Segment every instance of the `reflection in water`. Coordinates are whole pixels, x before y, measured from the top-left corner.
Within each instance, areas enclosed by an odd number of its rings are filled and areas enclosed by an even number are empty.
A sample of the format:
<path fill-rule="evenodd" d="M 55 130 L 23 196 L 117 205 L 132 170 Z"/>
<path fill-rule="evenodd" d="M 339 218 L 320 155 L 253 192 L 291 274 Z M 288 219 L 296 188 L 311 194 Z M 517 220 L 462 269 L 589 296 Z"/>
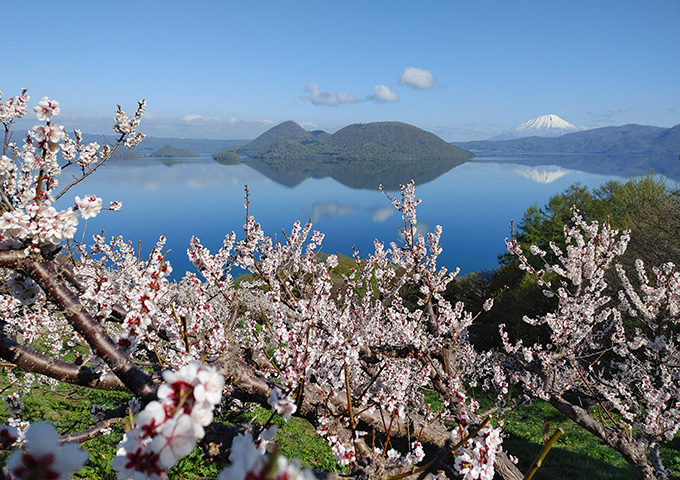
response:
<path fill-rule="evenodd" d="M 558 166 L 552 165 L 551 166 L 531 168 L 524 166 L 519 166 L 514 169 L 515 173 L 523 177 L 538 183 L 542 183 L 549 184 L 561 178 L 570 172 Z"/>
<path fill-rule="evenodd" d="M 343 205 L 336 202 L 321 202 L 319 203 L 314 203 L 312 209 L 313 214 L 311 219 L 313 223 L 317 223 L 319 219 L 337 216 L 346 216 L 356 212 L 356 207 L 352 205 Z"/>
<path fill-rule="evenodd" d="M 413 179 L 419 186 L 432 181 L 455 167 L 457 163 L 453 161 L 441 160 L 381 160 L 369 161 L 347 160 L 283 160 L 247 159 L 243 162 L 278 183 L 293 188 L 308 178 L 332 178 L 349 188 L 376 190 L 381 183 L 387 190 L 393 191 L 398 190 L 401 183 L 405 183 Z"/>
<path fill-rule="evenodd" d="M 372 221 L 375 223 L 383 223 L 385 222 L 394 215 L 395 215 L 396 211 L 393 206 L 387 206 L 385 207 L 377 208 L 372 211 Z"/>
<path fill-rule="evenodd" d="M 676 154 L 662 155 L 640 154 L 623 155 L 573 154 L 537 154 L 535 155 L 520 155 L 504 157 L 499 156 L 479 158 L 472 161 L 491 161 L 499 163 L 511 163 L 529 166 L 538 166 L 553 165 L 561 167 L 567 170 L 573 170 L 604 175 L 613 175 L 627 178 L 633 175 L 645 175 L 649 173 L 654 173 L 663 175 L 674 181 L 680 181 L 680 163 Z"/>
<path fill-rule="evenodd" d="M 464 272 L 494 268 L 512 220 L 519 221 L 529 204 L 545 204 L 551 196 L 578 182 L 589 187 L 597 187 L 612 179 L 627 180 L 632 173 L 644 173 L 659 162 L 643 165 L 641 159 L 562 155 L 546 157 L 524 156 L 515 159 L 479 158 L 456 167 L 436 162 L 386 162 L 371 164 L 356 162 L 309 162 L 277 163 L 248 159 L 236 165 L 222 165 L 207 157 L 192 159 L 142 159 L 111 163 L 79 184 L 60 200 L 59 208 L 67 208 L 75 197 L 95 193 L 103 198 L 105 204 L 113 200 L 123 201 L 123 211 L 116 213 L 107 211 L 87 221 L 85 238 L 106 228 L 106 234 L 122 235 L 136 246 L 139 238 L 142 242 L 142 252 L 148 252 L 162 234 L 167 236 L 168 258 L 174 266 L 173 278 L 180 278 L 186 270 L 194 271 L 185 254 L 191 236 L 195 235 L 213 252 L 221 246 L 224 236 L 234 230 L 241 240 L 244 220 L 244 185 L 248 185 L 251 194 L 249 211 L 272 236 L 289 231 L 295 221 L 313 219 L 315 229 L 326 234 L 322 249 L 326 253 L 340 252 L 351 256 L 354 245 L 363 257 L 374 251 L 373 240 L 402 243 L 396 231 L 404 222 L 377 187 L 381 182 L 391 191 L 398 190 L 399 183 L 415 179 L 417 197 L 423 200 L 418 209 L 418 232 L 424 233 L 439 223 L 443 228 L 441 265 L 451 269 L 458 267 Z M 83 236 L 84 222 L 78 235 Z"/>

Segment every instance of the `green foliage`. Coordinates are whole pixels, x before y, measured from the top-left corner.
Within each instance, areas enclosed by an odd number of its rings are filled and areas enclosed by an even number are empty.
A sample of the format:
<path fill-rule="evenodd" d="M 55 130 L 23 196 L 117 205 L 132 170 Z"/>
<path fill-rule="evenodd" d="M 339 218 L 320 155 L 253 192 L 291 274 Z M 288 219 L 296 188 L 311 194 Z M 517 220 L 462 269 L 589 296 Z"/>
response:
<path fill-rule="evenodd" d="M 563 192 L 555 195 L 542 208 L 535 205 L 529 207 L 515 230 L 515 238 L 526 252 L 533 243 L 547 252 L 546 259 L 551 263 L 557 261 L 548 244 L 552 240 L 563 250 L 565 246 L 562 226 L 571 224 L 571 205 L 576 206 L 585 219 L 591 221 L 608 222 L 619 229 L 631 229 L 631 240 L 625 254 L 617 260 L 627 271 L 634 272 L 635 259 L 641 259 L 650 267 L 666 262 L 680 263 L 680 244 L 676 241 L 680 234 L 680 195 L 676 187 L 671 187 L 663 177 L 648 175 L 623 182 L 610 181 L 594 191 L 578 184 L 572 185 Z M 556 300 L 545 297 L 533 277 L 519 270 L 513 256 L 506 254 L 500 256 L 500 266 L 489 283 L 487 291 L 488 296 L 500 295 L 491 311 L 481 316 L 478 323 L 471 328 L 471 334 L 479 347 L 490 348 L 499 345 L 498 324 L 505 323 L 512 338 L 522 338 L 527 345 L 539 340 L 547 340 L 547 331 L 528 326 L 522 319 L 525 315 L 532 318 L 545 314 L 555 308 Z M 542 261 L 527 254 L 536 269 L 543 268 Z M 609 285 L 616 285 L 615 272 L 608 273 Z M 615 297 L 617 292 L 613 289 L 608 294 Z"/>
<path fill-rule="evenodd" d="M 565 192 L 554 195 L 544 207 L 540 208 L 535 205 L 528 208 L 523 218 L 517 227 L 515 238 L 525 249 L 534 244 L 545 250 L 549 250 L 548 242 L 553 241 L 560 247 L 564 247 L 563 225 L 571 225 L 571 205 L 576 207 L 587 221 L 595 220 L 601 223 L 608 221 L 613 227 L 631 230 L 631 241 L 623 261 L 624 265 L 629 266 L 638 258 L 650 265 L 659 265 L 664 262 L 680 263 L 680 248 L 677 239 L 680 234 L 680 192 L 677 186 L 671 186 L 665 177 L 650 175 L 637 177 L 625 182 L 610 181 L 597 189 L 591 190 L 578 184 L 570 186 Z M 501 258 L 507 261 L 510 257 L 506 255 Z"/>

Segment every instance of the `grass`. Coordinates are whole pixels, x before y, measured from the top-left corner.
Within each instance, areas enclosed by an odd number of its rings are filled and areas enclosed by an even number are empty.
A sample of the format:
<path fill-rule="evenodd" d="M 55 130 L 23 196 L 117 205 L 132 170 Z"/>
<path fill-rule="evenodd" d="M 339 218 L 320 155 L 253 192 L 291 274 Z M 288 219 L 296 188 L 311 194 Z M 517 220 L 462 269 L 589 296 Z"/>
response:
<path fill-rule="evenodd" d="M 302 467 L 328 472 L 338 472 L 343 470 L 335 460 L 327 442 L 317 434 L 315 429 L 309 422 L 304 419 L 293 417 L 286 423 L 280 415 L 274 415 L 271 422 L 279 428 L 275 439 L 280 448 L 283 455 L 290 459 L 298 459 Z M 271 411 L 257 405 L 252 412 L 242 414 L 235 419 L 237 423 L 251 423 L 255 429 L 261 429 L 271 416 Z"/>
<path fill-rule="evenodd" d="M 583 480 L 634 479 L 631 469 L 623 458 L 593 435 L 577 426 L 545 402 L 537 401 L 529 406 L 521 406 L 504 416 L 505 428 L 504 449 L 519 459 L 518 468 L 525 473 L 542 447 L 544 425 L 549 420 L 551 433 L 559 427 L 565 431 L 547 457 L 534 478 L 538 480 Z M 104 392 L 66 386 L 53 391 L 45 388 L 23 398 L 24 404 L 23 418 L 36 421 L 41 419 L 53 422 L 60 433 L 76 432 L 94 425 L 89 413 L 92 403 L 114 407 L 126 401 L 130 396 L 120 392 Z M 299 459 L 302 466 L 324 471 L 343 471 L 334 459 L 326 441 L 316 434 L 315 428 L 304 419 L 294 418 L 286 423 L 276 414 L 271 421 L 280 428 L 276 439 L 285 457 Z M 88 462 L 73 478 L 115 480 L 116 476 L 110 465 L 124 432 L 124 425 L 121 421 L 110 433 L 86 442 L 83 446 L 89 453 Z M 222 467 L 207 461 L 199 448 L 179 462 L 169 473 L 170 480 L 213 479 L 217 477 Z M 666 468 L 672 471 L 671 479 L 680 479 L 680 438 L 676 438 L 661 449 Z M 231 419 L 234 423 L 251 423 L 255 429 L 261 428 L 271 416 L 268 410 L 258 406 L 252 411 Z M 3 406 L 0 410 L 0 423 L 7 424 L 7 411 Z M 0 391 L 8 385 L 0 379 Z M 6 452 L 0 459 L 3 464 L 7 456 Z"/>
<path fill-rule="evenodd" d="M 519 458 L 518 468 L 526 474 L 543 445 L 543 434 L 545 423 L 550 421 L 550 434 L 560 427 L 565 432 L 548 454 L 541 467 L 533 478 L 537 480 L 556 480 L 635 479 L 626 461 L 615 451 L 605 445 L 597 438 L 575 424 L 558 412 L 546 402 L 536 401 L 530 406 L 521 406 L 504 416 L 506 424 L 505 432 L 507 436 L 504 442 L 504 449 Z"/>

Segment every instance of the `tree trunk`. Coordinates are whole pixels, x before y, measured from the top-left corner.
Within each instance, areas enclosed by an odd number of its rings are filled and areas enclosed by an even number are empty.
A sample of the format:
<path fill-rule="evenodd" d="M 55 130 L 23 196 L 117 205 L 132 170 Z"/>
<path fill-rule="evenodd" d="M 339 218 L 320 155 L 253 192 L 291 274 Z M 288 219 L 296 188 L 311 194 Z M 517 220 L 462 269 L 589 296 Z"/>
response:
<path fill-rule="evenodd" d="M 629 438 L 626 431 L 604 426 L 589 415 L 587 411 L 580 407 L 567 402 L 560 398 L 556 397 L 552 397 L 549 402 L 559 411 L 583 428 L 587 430 L 599 438 L 609 446 L 619 452 L 630 465 L 637 479 L 642 480 L 657 480 L 656 470 L 649 462 L 646 455 L 646 451 L 648 447 L 648 442 L 636 442 L 635 439 Z"/>

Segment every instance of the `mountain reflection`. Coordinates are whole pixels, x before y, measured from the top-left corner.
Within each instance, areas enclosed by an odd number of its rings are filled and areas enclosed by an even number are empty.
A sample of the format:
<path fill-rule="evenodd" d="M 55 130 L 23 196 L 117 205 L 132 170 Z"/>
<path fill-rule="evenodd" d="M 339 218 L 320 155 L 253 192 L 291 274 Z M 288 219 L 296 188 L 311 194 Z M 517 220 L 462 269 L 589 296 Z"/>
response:
<path fill-rule="evenodd" d="M 569 173 L 571 171 L 566 170 L 559 166 L 553 165 L 552 165 L 541 168 L 532 168 L 524 166 L 519 166 L 513 170 L 514 172 L 523 177 L 538 183 L 549 184 L 561 178 Z"/>
<path fill-rule="evenodd" d="M 661 174 L 674 181 L 680 181 L 680 162 L 677 155 L 650 155 L 642 154 L 620 155 L 609 155 L 591 154 L 587 155 L 571 154 L 540 154 L 535 155 L 495 156 L 475 159 L 474 162 L 492 162 L 524 165 L 528 167 L 541 167 L 546 173 L 547 180 L 550 176 L 546 169 L 550 166 L 559 167 L 569 171 L 577 171 L 605 175 L 611 175 L 626 178 L 632 175 Z"/>
<path fill-rule="evenodd" d="M 457 166 L 456 162 L 437 160 L 375 160 L 367 161 L 345 160 L 269 160 L 252 158 L 243 160 L 243 163 L 282 185 L 292 188 L 310 178 L 331 178 L 348 187 L 355 189 L 376 190 L 381 183 L 386 189 L 391 191 L 398 190 L 401 183 L 406 183 L 413 179 L 417 185 L 422 185 L 432 181 Z"/>
<path fill-rule="evenodd" d="M 413 179 L 417 185 L 425 185 L 458 166 L 454 162 L 437 160 L 375 160 L 369 161 L 320 159 L 316 160 L 272 160 L 249 158 L 242 160 L 241 164 L 260 173 L 277 183 L 289 188 L 295 188 L 307 179 L 331 178 L 352 189 L 375 190 L 382 184 L 389 191 L 397 191 L 401 183 L 405 183 Z M 496 156 L 473 159 L 466 163 L 481 163 L 492 162 L 517 165 L 515 173 L 534 182 L 547 184 L 555 181 L 574 171 L 604 175 L 611 175 L 626 178 L 632 175 L 644 175 L 650 173 L 662 174 L 675 181 L 680 181 L 680 163 L 675 155 L 598 155 L 543 154 L 535 155 Z M 171 162 L 164 161 L 167 166 Z"/>

